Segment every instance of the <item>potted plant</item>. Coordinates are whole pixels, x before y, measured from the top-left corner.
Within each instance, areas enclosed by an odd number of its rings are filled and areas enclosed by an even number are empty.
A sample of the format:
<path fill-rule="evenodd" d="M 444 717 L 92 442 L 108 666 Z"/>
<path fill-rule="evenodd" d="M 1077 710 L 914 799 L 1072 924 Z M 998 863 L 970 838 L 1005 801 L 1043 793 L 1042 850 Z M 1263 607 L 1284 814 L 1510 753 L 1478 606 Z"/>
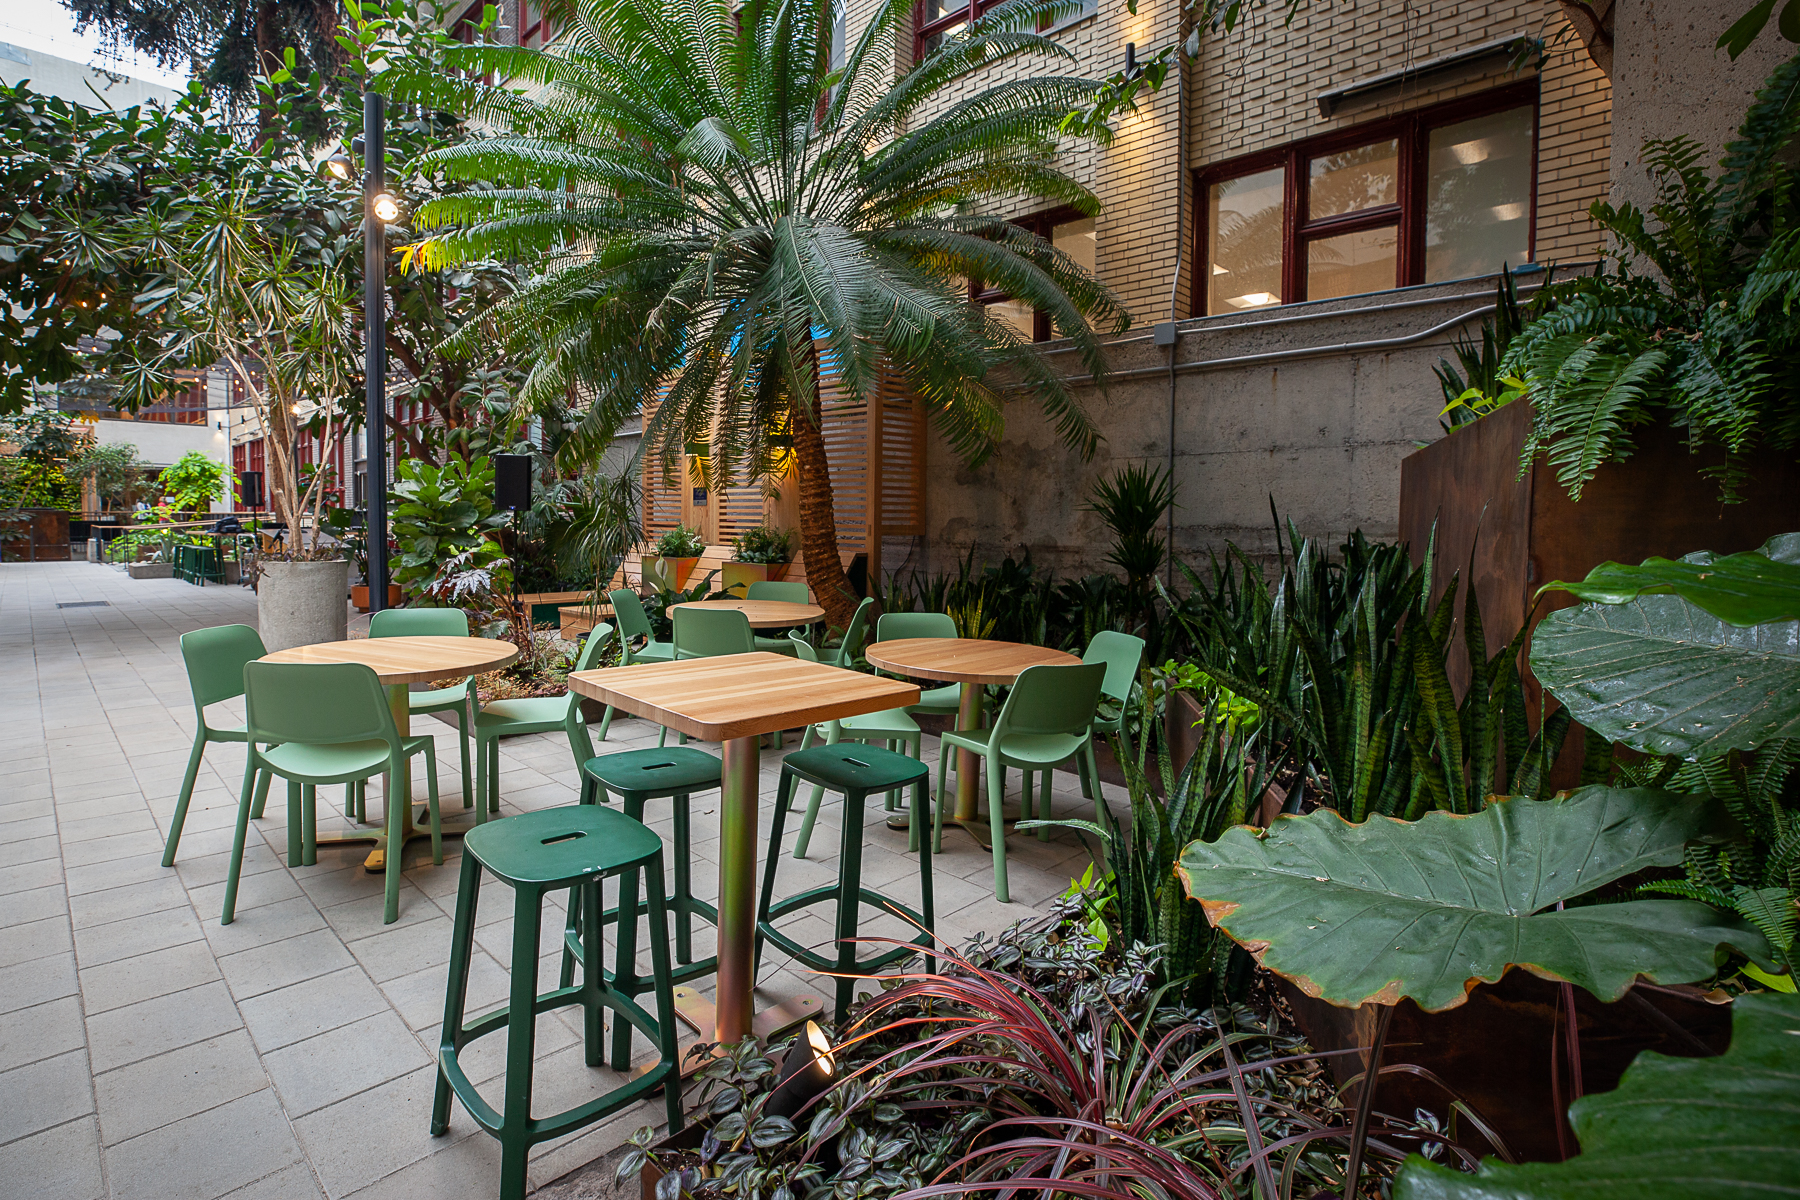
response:
<path fill-rule="evenodd" d="M 767 525 L 759 525 L 746 531 L 734 540 L 732 560 L 724 565 L 724 590 L 742 598 L 752 582 L 784 579 L 792 562 L 794 537 L 791 532 Z"/>
<path fill-rule="evenodd" d="M 654 554 L 644 556 L 642 568 L 645 580 L 661 590 L 671 590 L 685 585 L 688 576 L 705 550 L 705 542 L 698 531 L 679 524 L 659 536 L 654 546 Z"/>

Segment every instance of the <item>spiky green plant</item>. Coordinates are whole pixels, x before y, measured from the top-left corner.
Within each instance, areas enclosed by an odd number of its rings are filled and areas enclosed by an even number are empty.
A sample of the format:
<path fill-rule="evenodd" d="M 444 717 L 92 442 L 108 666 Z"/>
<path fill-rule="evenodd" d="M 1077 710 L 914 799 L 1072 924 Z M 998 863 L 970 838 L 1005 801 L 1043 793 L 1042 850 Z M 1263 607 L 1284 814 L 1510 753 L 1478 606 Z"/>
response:
<path fill-rule="evenodd" d="M 972 464 L 991 456 L 1004 432 L 1003 400 L 1022 393 L 1043 405 L 1066 443 L 1091 454 L 1101 436 L 1064 379 L 1007 323 L 966 299 L 970 279 L 1046 311 L 1096 379 L 1105 372 L 1095 327 L 1123 329 L 1128 319 L 1111 292 L 1042 237 L 1006 222 L 998 210 L 1059 205 L 1094 214 L 1098 200 L 1054 162 L 1060 121 L 1094 94 L 1097 82 L 1056 72 L 1071 52 L 1037 32 L 1041 20 L 1075 13 L 1079 0 L 1008 0 L 895 78 L 896 48 L 908 32 L 913 0 L 883 0 L 855 39 L 834 42 L 833 0 L 689 0 L 560 0 L 561 34 L 546 50 L 477 45 L 447 51 L 466 77 L 392 64 L 381 84 L 489 123 L 498 134 L 428 156 L 432 169 L 493 185 L 427 205 L 420 220 L 441 230 L 414 248 L 428 266 L 499 256 L 546 255 L 546 273 L 495 314 L 498 330 L 541 339 L 544 348 L 519 396 L 526 409 L 575 392 L 589 400 L 570 453 L 594 449 L 648 397 L 660 400 L 645 437 L 669 469 L 687 442 L 709 442 L 708 480 L 756 478 L 772 465 L 771 436 L 791 436 L 798 465 L 801 542 L 810 580 L 834 624 L 847 625 L 853 600 L 838 562 L 830 475 L 821 432 L 821 373 L 849 397 L 870 398 L 886 370 L 901 374 L 952 446 Z M 481 82 L 483 75 L 536 86 L 531 93 Z"/>

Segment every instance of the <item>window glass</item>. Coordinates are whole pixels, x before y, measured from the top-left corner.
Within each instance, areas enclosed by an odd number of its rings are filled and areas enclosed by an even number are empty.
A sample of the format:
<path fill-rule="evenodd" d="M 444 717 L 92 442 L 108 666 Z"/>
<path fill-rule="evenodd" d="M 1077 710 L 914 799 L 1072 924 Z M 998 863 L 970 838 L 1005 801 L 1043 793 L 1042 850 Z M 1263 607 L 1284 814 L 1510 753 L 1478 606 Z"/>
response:
<path fill-rule="evenodd" d="M 1309 166 L 1308 195 L 1308 219 L 1315 220 L 1334 215 L 1398 203 L 1398 139 L 1390 139 L 1311 159 Z"/>
<path fill-rule="evenodd" d="M 1314 300 L 1390 289 L 1397 286 L 1397 259 L 1398 231 L 1395 225 L 1314 239 L 1307 243 L 1307 298 Z"/>
<path fill-rule="evenodd" d="M 1207 238 L 1208 244 L 1207 313 L 1220 313 L 1281 303 L 1283 212 L 1285 169 L 1279 167 L 1211 185 L 1208 197 Z"/>
<path fill-rule="evenodd" d="M 1056 249 L 1070 258 L 1090 274 L 1094 274 L 1096 263 L 1096 222 L 1092 217 L 1055 225 L 1051 232 L 1051 241 Z"/>
<path fill-rule="evenodd" d="M 987 307 L 990 314 L 1012 326 L 1024 341 L 1033 341 L 1035 332 L 1035 308 L 1020 300 L 1009 299 L 990 303 Z"/>
<path fill-rule="evenodd" d="M 1528 260 L 1533 109 L 1526 106 L 1430 130 L 1429 135 L 1425 213 L 1425 282 L 1435 282 L 1495 272 L 1505 264 L 1517 265 Z"/>

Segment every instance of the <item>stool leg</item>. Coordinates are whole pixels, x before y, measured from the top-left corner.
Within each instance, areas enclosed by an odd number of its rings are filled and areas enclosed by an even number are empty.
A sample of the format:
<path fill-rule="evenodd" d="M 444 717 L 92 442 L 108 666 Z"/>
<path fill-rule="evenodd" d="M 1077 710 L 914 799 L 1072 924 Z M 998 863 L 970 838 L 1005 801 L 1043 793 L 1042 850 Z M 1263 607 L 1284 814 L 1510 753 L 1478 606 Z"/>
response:
<path fill-rule="evenodd" d="M 815 784 L 812 788 L 809 798 L 807 811 L 798 832 L 793 857 L 800 859 L 805 859 L 813 828 L 822 803 L 823 787 Z M 841 736 L 841 725 L 834 720 L 827 727 L 825 745 L 833 745 L 839 743 Z"/>
<path fill-rule="evenodd" d="M 481 865 L 472 854 L 465 853 L 462 862 L 452 940 L 444 1019 L 440 1035 L 440 1056 L 430 1129 L 432 1137 L 441 1136 L 448 1131 L 451 1090 L 448 1078 L 442 1068 L 442 1053 L 456 1051 L 466 1005 L 468 976 L 475 928 L 474 918 L 481 879 Z"/>
<path fill-rule="evenodd" d="M 919 854 L 921 893 L 921 913 L 928 937 L 928 944 L 935 946 L 935 914 L 934 891 L 930 857 L 931 851 L 927 840 L 921 840 L 918 850 Z M 926 781 L 923 777 L 914 783 L 912 805 L 912 822 L 916 828 L 926 819 L 926 815 L 930 810 L 930 798 Z M 926 971 L 935 974 L 937 969 L 935 955 L 926 954 Z"/>
<path fill-rule="evenodd" d="M 618 874 L 617 940 L 613 988 L 627 997 L 634 997 L 642 990 L 638 974 L 636 955 L 637 920 L 640 874 L 637 868 L 629 868 Z M 613 1023 L 612 1068 L 621 1071 L 629 1069 L 633 1025 L 616 1017 Z M 623 802 L 629 817 L 635 798 L 638 815 L 642 810 L 642 800 L 627 792 Z M 661 926 L 652 926 L 651 938 L 666 937 L 666 930 Z M 596 931 L 592 936 L 597 947 L 599 921 L 596 913 L 590 927 Z M 662 883 L 658 878 L 654 885 L 660 893 Z M 590 948 L 584 943 L 584 952 Z"/>
<path fill-rule="evenodd" d="M 784 821 L 795 787 L 797 776 L 784 766 L 779 778 L 777 795 L 771 819 L 770 846 L 765 862 L 764 876 L 757 909 L 752 978 L 760 968 L 760 957 L 764 941 L 761 928 L 769 919 Z"/>
<path fill-rule="evenodd" d="M 909 825 L 908 850 L 916 853 L 920 850 L 922 824 L 916 819 Z M 911 757 L 922 762 L 922 733 L 913 733 L 903 743 L 908 747 Z"/>
<path fill-rule="evenodd" d="M 571 889 L 571 905 L 580 904 L 579 919 L 582 931 L 583 967 L 584 1050 L 586 1064 L 591 1067 L 602 1066 L 604 1049 L 604 1026 L 600 996 L 604 986 L 604 952 L 601 938 L 603 905 L 601 877 Z M 614 1026 L 629 1026 L 629 1022 L 614 1016 Z M 569 957 L 565 942 L 565 961 Z"/>
<path fill-rule="evenodd" d="M 673 797 L 673 896 L 675 912 L 675 955 L 678 962 L 685 965 L 693 961 L 692 948 L 691 861 L 690 854 L 689 795 L 681 794 Z"/>
<path fill-rule="evenodd" d="M 835 989 L 835 1019 L 841 1026 L 847 1017 L 856 980 L 852 976 L 857 967 L 857 951 L 854 939 L 858 933 L 860 910 L 860 864 L 864 819 L 863 805 L 865 793 L 852 789 L 844 794 L 840 859 L 840 877 L 836 919 L 837 957 L 838 976 Z"/>
<path fill-rule="evenodd" d="M 661 849 L 655 852 L 646 873 L 646 888 L 651 928 L 651 947 L 661 1060 L 668 1068 L 664 1091 L 668 1132 L 672 1135 L 683 1128 L 680 1062 L 667 941 L 665 908 L 661 882 L 664 874 Z"/>
<path fill-rule="evenodd" d="M 498 1135 L 502 1146 L 499 1200 L 525 1200 L 528 1151 L 527 1126 L 529 1121 L 535 1046 L 535 1008 L 542 893 L 528 887 L 515 888 L 515 909 L 508 1018 L 507 1057 L 502 1126 Z"/>

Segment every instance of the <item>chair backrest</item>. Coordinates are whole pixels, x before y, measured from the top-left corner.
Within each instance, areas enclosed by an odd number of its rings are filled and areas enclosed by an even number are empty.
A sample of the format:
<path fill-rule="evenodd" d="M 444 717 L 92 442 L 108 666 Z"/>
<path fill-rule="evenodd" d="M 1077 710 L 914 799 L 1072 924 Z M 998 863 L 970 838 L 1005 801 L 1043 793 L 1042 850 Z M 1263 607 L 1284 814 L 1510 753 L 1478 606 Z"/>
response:
<path fill-rule="evenodd" d="M 384 740 L 397 752 L 401 741 L 386 695 L 374 670 L 361 663 L 289 664 L 250 662 L 243 667 L 246 701 L 246 725 L 252 742 L 327 744 Z"/>
<path fill-rule="evenodd" d="M 929 612 L 910 612 L 906 613 L 884 613 L 877 621 L 877 641 L 888 641 L 921 638 L 956 638 L 958 634 L 954 620 L 948 614 Z"/>
<path fill-rule="evenodd" d="M 1103 662 L 1107 668 L 1101 690 L 1103 695 L 1122 704 L 1128 701 L 1141 663 L 1145 642 L 1139 637 L 1116 631 L 1100 631 L 1094 635 L 1082 660 L 1088 664 Z"/>
<path fill-rule="evenodd" d="M 629 588 L 621 588 L 609 592 L 609 600 L 613 608 L 618 632 L 622 639 L 629 642 L 639 637 L 652 638 L 652 630 L 648 617 L 637 594 Z"/>
<path fill-rule="evenodd" d="M 267 650 L 257 630 L 242 623 L 192 631 L 181 636 L 180 646 L 197 710 L 202 710 L 208 705 L 245 694 L 244 665 L 266 656 Z"/>
<path fill-rule="evenodd" d="M 809 597 L 807 584 L 799 582 L 761 580 L 749 583 L 745 599 L 787 602 L 804 604 L 809 602 Z"/>
<path fill-rule="evenodd" d="M 710 609 L 679 606 L 671 609 L 675 659 L 685 659 L 754 652 L 756 648 L 749 620 L 743 612 L 733 609 Z"/>
<path fill-rule="evenodd" d="M 840 645 L 835 651 L 831 651 L 833 665 L 847 668 L 854 659 L 864 637 L 868 614 L 875 602 L 873 597 L 866 597 L 858 604 Z"/>
<path fill-rule="evenodd" d="M 816 662 L 820 661 L 818 653 L 802 631 L 793 629 L 788 635 L 789 640 L 794 646 L 797 658 L 802 661 Z"/>
<path fill-rule="evenodd" d="M 403 609 L 385 609 L 374 614 L 370 623 L 370 637 L 421 636 L 469 636 L 468 619 L 463 610 L 455 608 L 407 608 Z"/>
<path fill-rule="evenodd" d="M 1019 674 L 995 724 L 994 739 L 1003 739 L 1008 733 L 1031 734 L 1086 734 L 1092 724 L 1106 670 L 1104 662 L 1079 664 L 1031 666 Z"/>
<path fill-rule="evenodd" d="M 613 625 L 598 622 L 587 635 L 573 665 L 570 673 L 594 669 L 596 660 L 614 635 Z M 567 693 L 569 713 L 579 712 L 582 698 L 571 686 Z"/>

